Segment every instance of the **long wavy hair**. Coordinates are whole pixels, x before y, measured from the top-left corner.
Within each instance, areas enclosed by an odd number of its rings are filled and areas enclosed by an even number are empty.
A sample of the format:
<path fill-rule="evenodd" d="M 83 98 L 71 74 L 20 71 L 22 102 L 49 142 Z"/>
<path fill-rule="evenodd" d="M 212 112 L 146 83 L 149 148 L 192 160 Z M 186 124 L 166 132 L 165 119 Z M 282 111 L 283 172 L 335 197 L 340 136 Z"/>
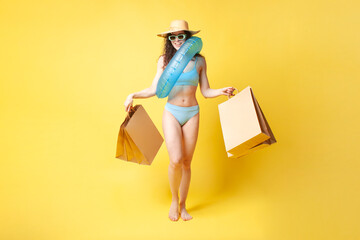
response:
<path fill-rule="evenodd" d="M 171 42 L 168 38 L 171 34 L 170 32 L 169 35 L 168 33 L 165 39 L 164 37 L 164 44 L 163 53 L 159 58 L 162 56 L 164 56 L 164 62 L 163 69 L 165 69 L 168 64 L 177 51 L 173 46 Z M 193 36 L 192 35 L 191 32 L 187 31 L 184 31 L 186 35 L 186 40 Z M 204 57 L 204 56 L 198 53 L 194 56 L 199 56 Z"/>

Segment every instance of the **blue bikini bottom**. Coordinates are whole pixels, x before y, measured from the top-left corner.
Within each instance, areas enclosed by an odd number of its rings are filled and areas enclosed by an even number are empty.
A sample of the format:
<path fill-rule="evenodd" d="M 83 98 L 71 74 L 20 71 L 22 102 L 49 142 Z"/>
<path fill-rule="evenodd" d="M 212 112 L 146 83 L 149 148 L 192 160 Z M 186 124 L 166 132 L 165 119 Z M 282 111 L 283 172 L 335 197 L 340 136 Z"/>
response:
<path fill-rule="evenodd" d="M 184 107 L 171 104 L 167 102 L 165 106 L 165 109 L 171 113 L 177 120 L 182 127 L 185 123 L 199 112 L 199 105 L 187 107 Z"/>

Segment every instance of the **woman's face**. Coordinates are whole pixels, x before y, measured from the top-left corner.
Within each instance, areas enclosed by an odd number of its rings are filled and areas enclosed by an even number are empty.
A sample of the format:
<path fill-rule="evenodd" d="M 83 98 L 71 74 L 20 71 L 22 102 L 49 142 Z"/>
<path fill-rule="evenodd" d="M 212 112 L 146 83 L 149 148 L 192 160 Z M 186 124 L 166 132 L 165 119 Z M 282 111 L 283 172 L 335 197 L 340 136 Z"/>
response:
<path fill-rule="evenodd" d="M 182 40 L 180 40 L 177 38 L 173 41 L 171 41 L 172 44 L 175 49 L 178 50 L 181 46 L 186 40 L 186 38 Z M 171 35 L 175 35 L 177 36 L 181 34 L 185 34 L 185 32 L 183 31 L 179 31 L 171 33 Z"/>

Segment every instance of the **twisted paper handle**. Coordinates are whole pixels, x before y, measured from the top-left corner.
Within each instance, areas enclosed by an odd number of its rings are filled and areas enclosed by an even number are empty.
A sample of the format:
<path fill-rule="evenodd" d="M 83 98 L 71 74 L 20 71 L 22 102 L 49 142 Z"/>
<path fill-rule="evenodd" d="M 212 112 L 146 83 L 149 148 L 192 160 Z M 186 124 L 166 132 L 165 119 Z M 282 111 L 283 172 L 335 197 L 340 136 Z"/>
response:
<path fill-rule="evenodd" d="M 235 90 L 238 92 L 239 94 L 239 90 L 238 89 L 234 87 L 234 89 L 235 89 L 233 92 L 234 94 Z M 228 98 L 229 100 L 231 97 L 231 95 L 229 95 Z M 236 95 L 236 94 L 235 93 L 235 95 Z"/>

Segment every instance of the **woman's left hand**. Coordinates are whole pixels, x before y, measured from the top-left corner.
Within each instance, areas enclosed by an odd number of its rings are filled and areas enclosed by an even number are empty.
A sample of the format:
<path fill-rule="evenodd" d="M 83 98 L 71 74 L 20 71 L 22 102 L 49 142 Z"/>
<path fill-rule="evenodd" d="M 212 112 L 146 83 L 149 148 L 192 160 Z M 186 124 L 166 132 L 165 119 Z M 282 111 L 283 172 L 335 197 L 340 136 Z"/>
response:
<path fill-rule="evenodd" d="M 234 96 L 233 91 L 236 89 L 232 87 L 226 87 L 221 89 L 220 90 L 220 95 L 233 96 Z"/>

